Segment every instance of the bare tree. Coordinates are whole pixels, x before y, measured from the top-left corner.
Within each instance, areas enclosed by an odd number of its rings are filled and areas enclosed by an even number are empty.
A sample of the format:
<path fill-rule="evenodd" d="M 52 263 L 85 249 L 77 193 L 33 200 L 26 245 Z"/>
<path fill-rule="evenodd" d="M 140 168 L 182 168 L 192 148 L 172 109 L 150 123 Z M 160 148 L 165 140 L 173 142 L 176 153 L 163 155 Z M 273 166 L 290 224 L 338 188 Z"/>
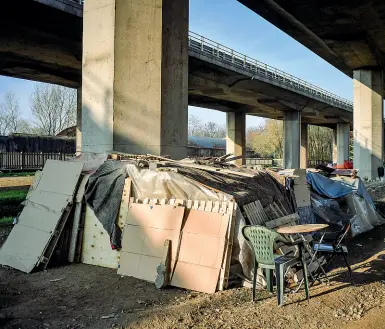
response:
<path fill-rule="evenodd" d="M 189 115 L 189 123 L 188 121 L 189 126 L 188 128 L 190 137 L 191 136 L 203 137 L 216 138 L 225 138 L 226 136 L 226 127 L 223 125 L 218 124 L 214 122 L 207 122 L 205 123 L 195 115 L 191 115 L 190 117 Z"/>
<path fill-rule="evenodd" d="M 12 133 L 21 132 L 29 132 L 30 128 L 28 121 L 24 120 L 21 116 L 19 101 L 15 94 L 11 91 L 5 94 L 3 100 L 0 104 L 0 135 L 7 135 Z"/>
<path fill-rule="evenodd" d="M 50 135 L 54 135 L 66 128 L 76 124 L 77 95 L 75 90 L 60 86 L 43 84 L 37 84 L 33 93 L 31 96 L 30 101 L 31 109 L 34 116 L 36 128 L 43 134 Z"/>

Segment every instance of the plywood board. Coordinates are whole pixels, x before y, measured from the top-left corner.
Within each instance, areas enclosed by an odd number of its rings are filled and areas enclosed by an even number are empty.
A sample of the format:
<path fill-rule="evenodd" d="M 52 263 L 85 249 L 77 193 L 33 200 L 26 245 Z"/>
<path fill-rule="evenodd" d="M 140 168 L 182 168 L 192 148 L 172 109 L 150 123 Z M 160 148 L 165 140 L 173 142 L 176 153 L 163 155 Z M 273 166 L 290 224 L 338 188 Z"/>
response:
<path fill-rule="evenodd" d="M 51 233 L 34 228 L 32 228 L 17 224 L 12 230 L 6 241 L 2 247 L 0 253 L 0 262 L 2 265 L 6 265 L 26 273 L 30 273 L 39 261 L 42 254 L 45 249 L 47 242 L 51 237 Z"/>
<path fill-rule="evenodd" d="M 111 248 L 109 235 L 95 215 L 90 207 L 86 206 L 84 229 L 82 249 L 81 262 L 87 264 L 117 269 L 118 267 L 120 252 Z"/>
<path fill-rule="evenodd" d="M 175 268 L 174 274 L 171 281 L 171 285 L 184 288 L 209 293 L 215 293 L 222 263 L 224 256 L 224 252 L 229 223 L 231 215 L 201 211 L 192 209 L 186 219 L 185 225 L 183 229 L 179 255 Z"/>
<path fill-rule="evenodd" d="M 44 167 L 40 181 L 37 187 L 37 190 L 46 191 L 50 191 L 54 193 L 62 194 L 67 195 L 74 195 L 75 188 L 77 185 L 83 167 L 83 163 L 79 162 L 67 162 L 55 160 L 47 160 L 47 161 Z"/>
<path fill-rule="evenodd" d="M 28 193 L 26 197 L 26 199 L 30 199 L 29 198 L 34 190 L 36 189 L 40 181 L 41 175 L 42 175 L 42 171 L 37 171 L 34 176 L 34 178 L 32 184 L 29 189 Z"/>
<path fill-rule="evenodd" d="M 0 264 L 7 265 L 28 273 L 32 271 L 37 264 L 41 261 L 48 246 L 54 235 L 57 234 L 56 230 L 62 219 L 64 211 L 72 200 L 81 172 L 83 165 L 79 163 L 70 163 L 60 161 L 48 160 L 42 172 L 40 180 L 35 189 L 31 192 L 17 223 L 6 241 L 0 251 Z M 56 247 L 51 244 L 51 248 Z"/>
<path fill-rule="evenodd" d="M 123 229 L 121 258 L 119 264 L 118 274 L 131 276 L 153 282 L 156 276 L 156 267 L 160 264 L 163 253 L 163 249 L 165 240 L 171 240 L 171 256 L 174 260 L 177 256 L 177 252 L 180 239 L 180 232 L 184 216 L 185 208 L 177 206 L 167 205 L 130 204 L 127 216 L 126 224 Z"/>

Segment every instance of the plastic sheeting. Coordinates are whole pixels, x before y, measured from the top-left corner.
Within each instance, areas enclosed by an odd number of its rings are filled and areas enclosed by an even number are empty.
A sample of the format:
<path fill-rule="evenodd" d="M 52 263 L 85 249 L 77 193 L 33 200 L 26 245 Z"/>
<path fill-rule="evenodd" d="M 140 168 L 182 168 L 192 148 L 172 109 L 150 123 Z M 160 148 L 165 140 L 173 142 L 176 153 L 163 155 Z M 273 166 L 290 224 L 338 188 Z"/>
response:
<path fill-rule="evenodd" d="M 140 170 L 134 164 L 126 164 L 127 175 L 132 179 L 132 190 L 135 198 L 146 199 L 144 198 L 155 199 L 170 199 L 193 200 L 222 201 L 228 201 L 232 198 L 224 193 L 215 192 L 192 180 L 174 171 L 154 171 L 147 169 Z"/>
<path fill-rule="evenodd" d="M 328 178 L 317 173 L 307 172 L 306 176 L 308 183 L 311 185 L 313 190 L 319 194 L 333 199 L 341 197 L 352 193 L 353 189 L 349 187 L 338 181 L 334 181 Z"/>
<path fill-rule="evenodd" d="M 361 178 L 358 177 L 354 179 L 349 177 L 339 176 L 341 177 L 336 177 L 331 179 L 334 181 L 338 181 L 345 185 L 346 186 L 357 192 L 357 194 L 363 197 L 371 204 L 374 209 L 376 207 L 375 206 L 371 197 L 367 191 L 367 190 L 364 183 L 362 182 Z"/>
<path fill-rule="evenodd" d="M 352 225 L 351 230 L 353 237 L 359 234 L 370 230 L 377 226 L 385 223 L 385 219 L 379 215 L 366 199 L 354 192 L 346 196 L 338 202 L 337 200 L 323 197 L 313 192 L 311 194 L 311 200 L 313 211 L 319 218 L 332 226 L 337 225 L 342 228 L 342 227 L 346 222 L 350 221 Z"/>

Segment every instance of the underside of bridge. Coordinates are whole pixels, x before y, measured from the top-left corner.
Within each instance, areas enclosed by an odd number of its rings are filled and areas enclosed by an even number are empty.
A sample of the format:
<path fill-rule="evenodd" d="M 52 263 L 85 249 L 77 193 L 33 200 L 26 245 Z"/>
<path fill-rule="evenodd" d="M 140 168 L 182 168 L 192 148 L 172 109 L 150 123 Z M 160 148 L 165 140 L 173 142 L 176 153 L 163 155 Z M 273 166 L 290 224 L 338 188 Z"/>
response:
<path fill-rule="evenodd" d="M 364 1 L 360 0 L 327 0 L 319 1 L 297 0 L 237 0 L 276 26 L 337 68 L 353 78 L 353 70 L 377 67 L 385 68 L 385 2 L 381 0 Z"/>
<path fill-rule="evenodd" d="M 64 85 L 70 87 L 79 87 L 81 83 L 82 47 L 82 6 L 67 0 L 56 1 L 48 0 L 18 0 L 16 1 L 2 1 L 0 13 L 0 74 L 7 76 Z"/>
<path fill-rule="evenodd" d="M 354 166 L 360 170 L 361 176 L 373 179 L 377 177 L 377 168 L 383 165 L 384 156 L 383 101 L 384 94 L 385 44 L 385 2 L 381 0 L 364 1 L 360 0 L 319 0 L 315 1 L 301 0 L 237 0 L 304 45 L 354 80 L 354 109 L 353 113 L 354 159 Z"/>

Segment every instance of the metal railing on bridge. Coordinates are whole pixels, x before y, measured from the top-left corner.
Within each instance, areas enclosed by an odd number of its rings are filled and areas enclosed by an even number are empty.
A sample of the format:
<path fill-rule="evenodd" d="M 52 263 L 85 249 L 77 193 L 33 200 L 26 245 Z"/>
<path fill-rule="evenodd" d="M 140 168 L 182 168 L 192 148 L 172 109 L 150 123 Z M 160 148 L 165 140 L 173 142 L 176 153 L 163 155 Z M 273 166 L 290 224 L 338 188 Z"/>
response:
<path fill-rule="evenodd" d="M 277 82 L 307 94 L 314 98 L 317 97 L 335 106 L 349 110 L 353 110 L 353 103 L 345 99 L 318 87 L 303 80 L 255 59 L 253 59 L 232 49 L 222 45 L 205 37 L 190 31 L 189 34 L 189 49 L 214 57 L 225 63 L 248 71 L 253 75 L 262 77 L 269 80 Z"/>

